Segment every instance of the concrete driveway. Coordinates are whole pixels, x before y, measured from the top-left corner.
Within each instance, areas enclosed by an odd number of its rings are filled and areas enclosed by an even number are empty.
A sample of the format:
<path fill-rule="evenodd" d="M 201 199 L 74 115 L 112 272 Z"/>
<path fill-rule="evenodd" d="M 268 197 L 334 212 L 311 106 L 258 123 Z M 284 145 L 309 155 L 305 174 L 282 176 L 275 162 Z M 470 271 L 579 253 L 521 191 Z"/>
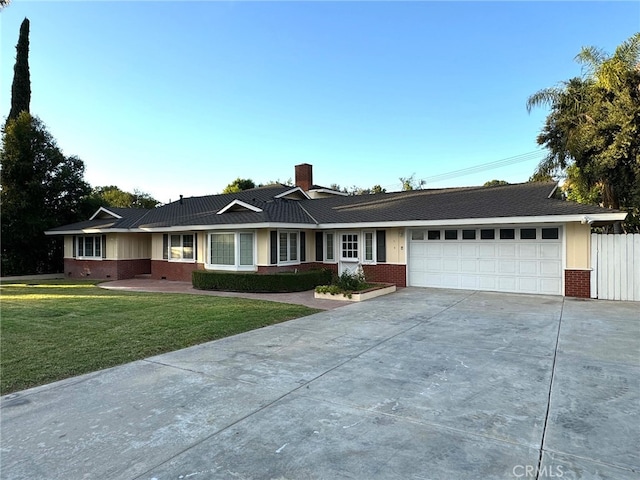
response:
<path fill-rule="evenodd" d="M 611 302 L 446 290 L 406 288 L 394 294 L 160 356 L 2 397 L 1 478 L 6 479 L 344 479 L 502 479 L 506 478 L 637 479 L 640 474 L 640 304 L 629 302 Z"/>

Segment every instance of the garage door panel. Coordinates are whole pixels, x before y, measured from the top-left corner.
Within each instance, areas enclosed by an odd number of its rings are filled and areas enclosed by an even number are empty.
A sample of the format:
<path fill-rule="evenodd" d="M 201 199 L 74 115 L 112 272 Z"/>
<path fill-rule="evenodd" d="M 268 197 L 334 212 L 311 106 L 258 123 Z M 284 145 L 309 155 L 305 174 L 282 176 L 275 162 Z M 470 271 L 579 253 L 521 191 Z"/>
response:
<path fill-rule="evenodd" d="M 520 239 L 520 232 L 516 226 L 514 239 L 477 239 L 462 240 L 462 229 L 458 229 L 458 240 L 439 240 L 410 241 L 409 250 L 409 285 L 421 286 L 474 289 L 513 292 L 552 294 L 562 294 L 562 232 L 559 239 L 541 239 L 539 226 L 536 240 Z"/>
<path fill-rule="evenodd" d="M 478 267 L 479 273 L 487 274 L 491 273 L 495 273 L 497 270 L 497 260 L 493 259 L 482 259 L 482 258 L 478 260 Z"/>
<path fill-rule="evenodd" d="M 538 250 L 537 245 L 533 244 L 522 244 L 517 246 L 518 257 L 524 259 L 536 259 L 538 256 Z"/>
<path fill-rule="evenodd" d="M 532 261 L 522 260 L 518 262 L 518 273 L 521 275 L 529 275 L 536 276 L 538 273 L 538 261 Z"/>
<path fill-rule="evenodd" d="M 478 260 L 474 258 L 475 259 L 466 259 L 462 258 L 460 268 L 462 273 L 477 273 L 478 269 Z"/>
<path fill-rule="evenodd" d="M 540 258 L 551 258 L 555 259 L 560 258 L 560 244 L 540 244 Z"/>

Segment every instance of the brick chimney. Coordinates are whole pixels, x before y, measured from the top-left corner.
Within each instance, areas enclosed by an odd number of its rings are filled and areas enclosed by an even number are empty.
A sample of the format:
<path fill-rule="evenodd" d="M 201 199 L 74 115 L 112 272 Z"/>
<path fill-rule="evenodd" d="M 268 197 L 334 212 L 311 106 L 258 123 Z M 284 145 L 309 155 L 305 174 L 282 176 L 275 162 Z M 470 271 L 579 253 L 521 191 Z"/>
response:
<path fill-rule="evenodd" d="M 295 167 L 295 185 L 305 191 L 309 191 L 312 187 L 313 183 L 312 172 L 312 165 L 306 163 L 297 165 Z"/>

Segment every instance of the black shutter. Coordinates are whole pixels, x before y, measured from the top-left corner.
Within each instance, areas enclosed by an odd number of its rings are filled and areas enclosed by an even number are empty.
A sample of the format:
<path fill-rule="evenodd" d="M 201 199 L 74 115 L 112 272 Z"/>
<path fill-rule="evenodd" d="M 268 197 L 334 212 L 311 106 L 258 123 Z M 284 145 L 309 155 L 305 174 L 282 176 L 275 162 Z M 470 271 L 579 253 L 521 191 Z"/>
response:
<path fill-rule="evenodd" d="M 168 259 L 168 249 L 169 241 L 168 234 L 163 234 L 163 254 L 162 258 L 164 259 Z"/>
<path fill-rule="evenodd" d="M 73 244 L 72 249 L 72 257 L 75 258 L 77 257 L 77 250 L 76 252 L 77 246 L 77 238 L 75 235 L 73 236 L 72 237 Z"/>
<path fill-rule="evenodd" d="M 277 231 L 274 230 L 270 232 L 270 263 L 273 264 L 277 264 L 278 254 L 278 247 L 277 243 L 278 237 Z"/>
<path fill-rule="evenodd" d="M 316 261 L 319 262 L 323 262 L 324 259 L 323 254 L 323 233 L 321 232 L 316 232 L 315 236 L 316 242 L 315 251 L 316 249 L 315 257 L 316 255 Z"/>
<path fill-rule="evenodd" d="M 378 230 L 376 233 L 376 262 L 386 262 L 386 230 Z"/>
<path fill-rule="evenodd" d="M 305 263 L 306 259 L 306 232 L 302 231 L 300 233 L 300 261 Z"/>
<path fill-rule="evenodd" d="M 194 259 L 197 263 L 198 257 L 197 259 L 198 253 L 198 233 L 196 232 L 194 232 Z"/>
<path fill-rule="evenodd" d="M 102 235 L 101 238 L 101 243 L 102 257 L 104 260 L 107 256 L 106 255 L 107 243 L 106 239 L 106 235 Z"/>

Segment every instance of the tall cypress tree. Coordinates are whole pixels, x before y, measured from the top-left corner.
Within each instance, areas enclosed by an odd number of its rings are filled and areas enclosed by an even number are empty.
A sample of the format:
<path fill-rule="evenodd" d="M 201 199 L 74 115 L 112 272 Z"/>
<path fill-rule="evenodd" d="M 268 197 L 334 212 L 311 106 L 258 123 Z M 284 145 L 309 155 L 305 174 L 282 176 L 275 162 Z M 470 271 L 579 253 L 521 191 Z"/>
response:
<path fill-rule="evenodd" d="M 11 107 L 7 122 L 12 119 L 16 119 L 22 111 L 30 112 L 30 102 L 31 94 L 29 65 L 28 61 L 29 49 L 29 21 L 26 17 L 21 24 L 19 38 L 16 48 L 17 52 L 12 87 Z"/>

